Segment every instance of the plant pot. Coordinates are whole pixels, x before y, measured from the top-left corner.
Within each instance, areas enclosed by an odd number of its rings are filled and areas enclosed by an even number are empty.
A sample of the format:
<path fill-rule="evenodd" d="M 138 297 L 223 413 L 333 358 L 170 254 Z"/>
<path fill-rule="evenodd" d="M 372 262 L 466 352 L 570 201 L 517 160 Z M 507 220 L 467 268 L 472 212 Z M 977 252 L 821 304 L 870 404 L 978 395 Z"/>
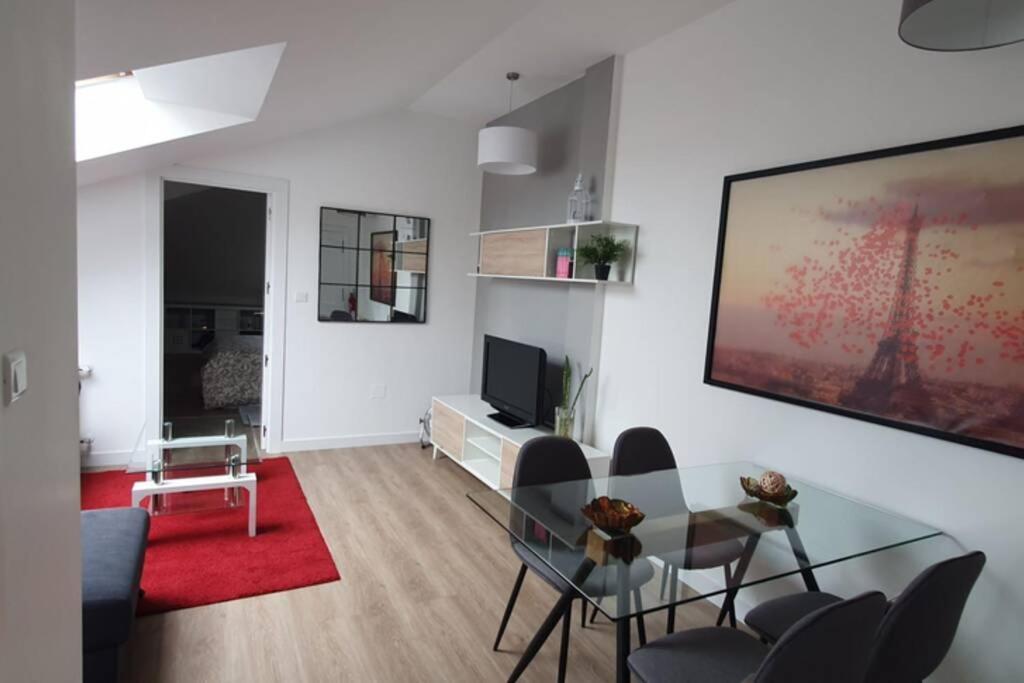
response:
<path fill-rule="evenodd" d="M 575 430 L 575 410 L 571 411 L 561 406 L 557 406 L 555 410 L 555 432 L 557 436 L 573 439 Z"/>
<path fill-rule="evenodd" d="M 595 278 L 600 281 L 607 281 L 610 273 L 611 264 L 595 264 L 594 266 Z"/>

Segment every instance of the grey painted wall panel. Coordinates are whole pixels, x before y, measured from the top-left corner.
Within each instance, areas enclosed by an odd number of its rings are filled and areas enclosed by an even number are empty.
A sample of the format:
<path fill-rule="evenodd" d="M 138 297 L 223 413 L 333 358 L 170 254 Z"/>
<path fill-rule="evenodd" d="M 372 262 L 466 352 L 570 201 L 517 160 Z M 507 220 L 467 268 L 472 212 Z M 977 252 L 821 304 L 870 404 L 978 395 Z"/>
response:
<path fill-rule="evenodd" d="M 484 173 L 481 202 L 481 226 L 483 230 L 565 222 L 567 199 L 577 173 L 583 172 L 591 190 L 593 218 L 600 219 L 605 182 L 609 161 L 611 113 L 614 107 L 616 60 L 613 56 L 589 68 L 585 76 L 492 122 L 492 125 L 517 125 L 537 131 L 540 142 L 538 172 L 528 176 L 503 176 Z M 595 285 L 551 283 L 481 278 L 477 282 L 471 381 L 471 392 L 480 391 L 483 335 L 490 334 L 544 347 L 550 361 L 560 363 L 567 353 L 571 358 L 578 378 L 580 368 L 594 367 L 596 380 L 604 299 L 603 291 Z M 584 441 L 590 439 L 598 383 L 593 378 L 578 407 L 578 421 L 582 421 Z"/>
<path fill-rule="evenodd" d="M 484 173 L 481 206 L 481 229 L 490 229 L 559 223 L 565 221 L 567 200 L 577 174 L 583 173 L 592 194 L 592 217 L 600 220 L 609 143 L 609 127 L 615 70 L 615 56 L 588 68 L 585 76 L 493 121 L 488 125 L 507 125 L 525 127 L 537 132 L 539 140 L 537 173 L 526 176 L 506 176 Z"/>
<path fill-rule="evenodd" d="M 524 176 L 508 176 L 485 173 L 483 177 L 481 208 L 481 226 L 483 230 L 491 229 L 557 223 L 565 220 L 567 199 L 576 175 L 580 170 L 580 151 L 584 97 L 584 79 L 581 78 L 507 115 L 493 121 L 490 125 L 506 125 L 524 127 L 536 132 L 538 136 L 538 169 L 536 173 Z"/>
<path fill-rule="evenodd" d="M 589 68 L 583 82 L 583 106 L 581 112 L 579 167 L 585 174 L 592 200 L 592 218 L 596 220 L 610 216 L 605 200 L 604 193 L 606 176 L 611 173 L 608 167 L 610 142 L 610 125 L 613 103 L 616 57 L 611 57 Z"/>

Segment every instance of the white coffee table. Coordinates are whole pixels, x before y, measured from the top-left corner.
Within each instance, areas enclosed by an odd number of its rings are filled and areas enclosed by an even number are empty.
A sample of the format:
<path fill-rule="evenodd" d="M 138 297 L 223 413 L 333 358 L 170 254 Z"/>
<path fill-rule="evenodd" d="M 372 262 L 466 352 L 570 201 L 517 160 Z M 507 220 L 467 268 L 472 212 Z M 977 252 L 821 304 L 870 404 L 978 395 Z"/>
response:
<path fill-rule="evenodd" d="M 131 507 L 138 506 L 145 498 L 150 497 L 149 510 L 153 513 L 155 497 L 166 494 L 215 490 L 234 490 L 245 489 L 248 493 L 248 535 L 253 538 L 256 534 L 257 480 L 255 473 L 247 472 L 248 458 L 247 438 L 243 435 L 230 436 L 202 436 L 151 440 L 147 442 L 147 452 L 152 454 L 145 467 L 146 480 L 133 484 L 131 495 Z M 208 472 L 215 468 L 224 468 L 224 473 L 181 476 L 181 472 L 173 478 L 166 478 L 166 473 L 174 471 L 173 454 L 175 450 L 209 448 L 219 446 L 224 448 L 225 457 L 223 461 L 192 463 L 185 465 L 185 471 Z M 237 454 L 231 452 L 237 448 Z"/>

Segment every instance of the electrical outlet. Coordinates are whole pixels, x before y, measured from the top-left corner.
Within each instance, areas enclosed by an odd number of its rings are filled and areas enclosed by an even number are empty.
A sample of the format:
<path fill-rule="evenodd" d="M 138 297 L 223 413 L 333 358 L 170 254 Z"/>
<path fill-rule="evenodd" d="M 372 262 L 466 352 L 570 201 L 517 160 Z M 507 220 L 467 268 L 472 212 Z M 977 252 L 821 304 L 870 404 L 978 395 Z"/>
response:
<path fill-rule="evenodd" d="M 382 399 L 386 398 L 387 392 L 387 388 L 386 384 L 371 384 L 371 390 L 370 394 L 372 399 Z"/>

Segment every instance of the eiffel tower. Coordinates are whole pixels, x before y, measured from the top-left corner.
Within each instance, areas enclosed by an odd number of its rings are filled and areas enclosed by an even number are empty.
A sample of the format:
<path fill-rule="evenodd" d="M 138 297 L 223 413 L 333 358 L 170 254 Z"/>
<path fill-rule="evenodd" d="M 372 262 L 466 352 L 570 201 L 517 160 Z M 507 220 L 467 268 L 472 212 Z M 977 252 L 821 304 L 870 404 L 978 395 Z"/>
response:
<path fill-rule="evenodd" d="M 850 391 L 840 396 L 839 403 L 849 408 L 878 414 L 896 413 L 905 418 L 925 420 L 933 414 L 931 398 L 923 386 L 917 362 L 917 345 L 910 333 L 914 315 L 913 291 L 919 238 L 922 222 L 916 206 L 907 224 L 903 255 L 897 288 L 885 332 L 868 367 Z"/>

